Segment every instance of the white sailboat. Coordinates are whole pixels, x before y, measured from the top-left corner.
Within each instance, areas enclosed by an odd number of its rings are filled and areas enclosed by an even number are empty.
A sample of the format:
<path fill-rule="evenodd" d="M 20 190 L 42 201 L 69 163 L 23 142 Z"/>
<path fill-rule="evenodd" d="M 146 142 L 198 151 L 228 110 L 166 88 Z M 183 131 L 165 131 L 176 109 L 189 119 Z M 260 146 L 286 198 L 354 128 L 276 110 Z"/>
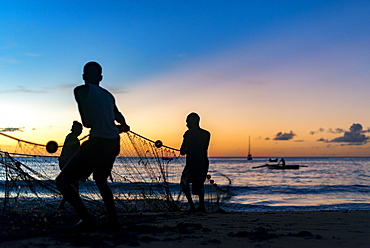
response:
<path fill-rule="evenodd" d="M 250 135 L 249 138 L 249 142 L 248 153 L 247 158 L 248 160 L 252 160 L 252 156 L 250 152 Z"/>

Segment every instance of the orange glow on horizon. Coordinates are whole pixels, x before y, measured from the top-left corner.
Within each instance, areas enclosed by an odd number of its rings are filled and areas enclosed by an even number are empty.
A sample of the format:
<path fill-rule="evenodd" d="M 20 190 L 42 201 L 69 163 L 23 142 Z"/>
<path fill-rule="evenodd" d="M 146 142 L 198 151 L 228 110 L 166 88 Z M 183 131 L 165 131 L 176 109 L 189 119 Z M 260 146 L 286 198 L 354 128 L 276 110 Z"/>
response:
<path fill-rule="evenodd" d="M 287 141 L 255 140 L 251 140 L 251 153 L 253 157 L 321 157 L 333 157 L 340 156 L 367 157 L 370 152 L 370 147 L 367 145 L 363 146 L 364 147 L 326 144 L 317 144 L 317 142 L 297 142 Z M 223 141 L 217 138 L 212 140 L 209 149 L 209 157 L 246 157 L 248 153 L 248 144 L 246 140 L 243 145 L 229 140 Z M 37 138 L 37 135 L 19 135 L 14 134 L 12 136 L 36 143 L 45 144 L 51 140 L 55 140 L 59 145 L 63 145 L 64 135 L 53 135 L 51 139 L 46 136 L 42 138 Z M 179 137 L 169 136 L 162 138 L 153 138 L 148 136 L 148 138 L 154 141 L 159 139 L 163 141 L 164 145 L 177 149 L 180 147 L 182 140 L 182 133 Z M 0 150 L 12 153 L 16 151 L 17 141 L 11 140 L 0 135 Z"/>

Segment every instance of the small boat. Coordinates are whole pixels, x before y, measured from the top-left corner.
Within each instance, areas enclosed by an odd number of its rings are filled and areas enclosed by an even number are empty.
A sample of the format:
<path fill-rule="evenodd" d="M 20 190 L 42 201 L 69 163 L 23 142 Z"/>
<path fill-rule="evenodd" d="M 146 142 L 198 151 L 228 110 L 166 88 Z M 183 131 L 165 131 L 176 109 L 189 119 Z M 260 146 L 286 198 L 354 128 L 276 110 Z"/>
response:
<path fill-rule="evenodd" d="M 286 165 L 282 166 L 284 165 L 272 164 L 264 164 L 264 165 L 252 167 L 252 169 L 266 167 L 269 169 L 276 169 L 280 170 L 291 169 L 299 169 L 301 167 L 307 167 L 309 166 L 301 165 Z"/>
<path fill-rule="evenodd" d="M 300 165 L 284 165 L 286 166 L 279 165 L 275 164 L 277 165 L 271 165 L 267 164 L 268 169 L 299 169 L 300 167 Z"/>
<path fill-rule="evenodd" d="M 253 159 L 251 154 L 248 154 L 247 159 L 248 160 L 252 160 Z"/>
<path fill-rule="evenodd" d="M 271 158 L 267 161 L 272 162 L 277 162 L 278 160 L 278 158 L 273 158 L 275 159 Z"/>

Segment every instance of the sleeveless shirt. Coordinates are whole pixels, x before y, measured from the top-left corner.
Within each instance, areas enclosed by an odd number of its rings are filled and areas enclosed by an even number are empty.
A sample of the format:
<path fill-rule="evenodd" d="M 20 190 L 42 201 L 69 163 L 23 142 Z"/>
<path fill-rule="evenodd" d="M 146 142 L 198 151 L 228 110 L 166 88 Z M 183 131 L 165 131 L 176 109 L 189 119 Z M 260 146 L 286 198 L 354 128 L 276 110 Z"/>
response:
<path fill-rule="evenodd" d="M 97 137 L 110 139 L 119 138 L 119 133 L 114 121 L 115 121 L 115 116 L 114 112 L 115 100 L 112 94 L 98 85 L 90 84 L 86 84 L 89 88 L 88 93 L 83 103 L 87 111 L 87 113 L 90 118 L 91 129 L 90 132 L 90 137 Z"/>

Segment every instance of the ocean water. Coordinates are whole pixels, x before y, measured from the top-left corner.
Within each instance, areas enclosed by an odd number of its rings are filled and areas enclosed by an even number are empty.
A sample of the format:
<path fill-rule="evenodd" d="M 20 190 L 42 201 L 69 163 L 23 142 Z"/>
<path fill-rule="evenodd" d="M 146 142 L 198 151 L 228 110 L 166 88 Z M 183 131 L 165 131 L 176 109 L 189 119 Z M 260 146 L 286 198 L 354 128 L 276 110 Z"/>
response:
<path fill-rule="evenodd" d="M 370 158 L 357 158 L 353 157 L 349 158 L 330 158 L 294 157 L 285 159 L 287 165 L 291 164 L 295 164 L 307 166 L 296 170 L 271 170 L 265 167 L 252 169 L 268 162 L 268 158 L 255 158 L 249 162 L 246 158 L 210 158 L 210 173 L 213 174 L 216 182 L 224 182 L 220 184 L 226 185 L 225 176 L 227 176 L 232 182 L 230 190 L 233 196 L 227 201 L 222 202 L 222 208 L 231 211 L 265 211 L 318 210 L 339 210 L 343 209 L 350 210 L 370 209 Z"/>
<path fill-rule="evenodd" d="M 211 157 L 209 173 L 217 185 L 224 189 L 228 189 L 230 197 L 222 199 L 220 207 L 228 211 L 286 211 L 309 210 L 351 210 L 370 209 L 370 158 L 359 158 L 355 157 L 345 158 L 323 158 L 299 157 L 285 158 L 287 165 L 294 164 L 306 166 L 296 170 L 271 170 L 265 167 L 259 168 L 253 168 L 267 163 L 268 158 L 254 158 L 250 162 L 246 158 L 218 157 Z M 42 174 L 47 174 L 53 180 L 59 173 L 56 157 L 50 160 L 41 162 Z M 27 165 L 40 164 L 39 158 L 17 158 Z M 172 183 L 170 187 L 175 196 L 178 192 L 180 186 L 176 183 Z M 125 182 L 121 184 L 114 183 L 111 187 L 124 187 L 128 189 L 130 183 Z M 4 175 L 0 175 L 0 192 L 3 196 Z M 80 192 L 85 192 L 84 187 L 92 187 L 82 182 Z M 128 171 L 121 170 L 122 175 Z M 177 178 L 174 182 L 178 182 Z"/>

